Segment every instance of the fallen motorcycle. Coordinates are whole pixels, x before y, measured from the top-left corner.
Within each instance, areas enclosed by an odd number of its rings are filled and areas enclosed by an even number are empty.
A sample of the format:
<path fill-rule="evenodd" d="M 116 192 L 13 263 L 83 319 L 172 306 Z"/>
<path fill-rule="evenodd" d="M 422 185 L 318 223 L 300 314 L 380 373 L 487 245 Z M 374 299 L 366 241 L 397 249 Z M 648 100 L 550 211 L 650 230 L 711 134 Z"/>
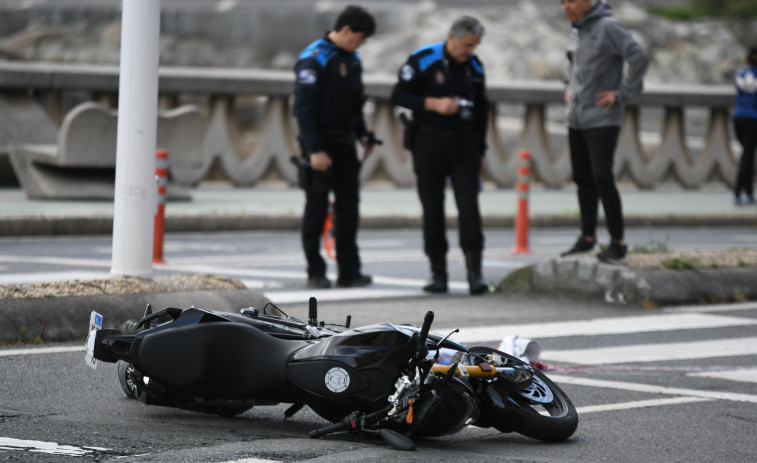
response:
<path fill-rule="evenodd" d="M 341 431 L 379 437 L 394 448 L 407 451 L 416 448 L 412 438 L 452 434 L 466 426 L 493 427 L 502 432 L 515 432 L 550 443 L 567 440 L 575 432 L 578 422 L 576 409 L 564 392 L 543 373 L 515 357 L 488 347 L 465 347 L 448 339 L 456 330 L 446 337 L 429 330 L 435 314 L 428 311 L 421 327 L 383 323 L 350 329 L 350 316 L 343 325 L 326 324 L 317 320 L 317 301 L 311 297 L 307 323 L 289 316 L 269 302 L 263 309 L 245 308 L 239 314 L 193 308 L 167 308 L 153 313 L 149 305 L 142 319 L 124 323 L 120 329 L 101 329 L 103 318 L 93 312 L 87 344 L 87 363 L 95 368 L 98 361 L 116 363 L 120 383 L 126 395 L 148 404 L 168 406 L 230 416 L 241 413 L 257 405 L 291 404 L 284 414 L 289 418 L 306 405 L 331 424 L 312 430 L 309 436 L 316 438 Z"/>

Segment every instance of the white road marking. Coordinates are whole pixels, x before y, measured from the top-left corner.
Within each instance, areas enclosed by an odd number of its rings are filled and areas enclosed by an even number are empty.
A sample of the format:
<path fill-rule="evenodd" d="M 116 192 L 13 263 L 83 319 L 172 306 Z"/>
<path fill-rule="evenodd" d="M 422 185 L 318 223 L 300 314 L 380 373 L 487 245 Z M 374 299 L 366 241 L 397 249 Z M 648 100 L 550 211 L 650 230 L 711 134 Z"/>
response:
<path fill-rule="evenodd" d="M 111 450 L 110 449 L 95 447 L 78 447 L 66 445 L 61 445 L 57 443 L 32 440 L 24 440 L 4 437 L 0 437 L 0 449 L 9 450 L 22 450 L 37 453 L 41 453 L 53 455 L 76 456 L 81 456 L 92 453 L 96 450 L 103 451 Z"/>
<path fill-rule="evenodd" d="M 315 296 L 320 301 L 335 301 L 374 298 L 381 299 L 385 298 L 408 297 L 418 296 L 419 297 L 424 297 L 424 293 L 418 290 L 403 290 L 366 287 L 362 288 L 326 289 L 321 290 L 314 289 L 291 291 L 265 291 L 264 295 L 269 298 L 272 302 L 280 304 L 291 303 L 306 303 L 311 296 Z"/>
<path fill-rule="evenodd" d="M 723 370 L 691 373 L 687 376 L 704 377 L 734 381 L 757 383 L 757 368 L 740 368 L 739 369 Z"/>
<path fill-rule="evenodd" d="M 603 380 L 589 378 L 550 374 L 549 377 L 552 381 L 558 384 L 567 384 L 638 392 L 695 397 L 716 400 L 725 400 L 737 402 L 757 403 L 757 395 L 744 394 L 738 393 L 677 388 L 619 381 Z"/>
<path fill-rule="evenodd" d="M 0 350 L 0 357 L 6 357 L 26 355 L 52 354 L 74 352 L 84 352 L 84 345 L 80 345 L 78 346 L 45 347 L 14 349 Z"/>
<path fill-rule="evenodd" d="M 757 325 L 757 319 L 693 313 L 676 313 L 672 314 L 648 315 L 547 323 L 500 325 L 481 327 L 460 328 L 460 333 L 453 338 L 459 343 L 474 342 L 499 341 L 507 334 L 516 334 L 521 337 L 535 339 L 555 337 L 586 336 L 692 329 L 715 328 L 731 326 Z"/>
<path fill-rule="evenodd" d="M 109 279 L 111 274 L 104 272 L 88 272 L 71 270 L 73 271 L 25 273 L 17 273 L 0 275 L 0 284 L 6 285 L 15 284 L 26 284 L 71 281 L 86 281 L 104 279 Z"/>
<path fill-rule="evenodd" d="M 727 312 L 738 311 L 757 310 L 757 302 L 748 302 L 744 303 L 737 303 L 719 304 L 687 306 L 668 308 L 661 310 L 665 313 L 679 313 L 683 312 L 692 313 Z"/>
<path fill-rule="evenodd" d="M 216 10 L 219 12 L 226 12 L 234 8 L 237 4 L 236 0 L 221 0 L 216 6 Z"/>
<path fill-rule="evenodd" d="M 657 399 L 629 402 L 607 404 L 601 405 L 578 407 L 576 409 L 579 415 L 609 411 L 624 410 L 673 405 L 707 401 L 711 401 L 712 399 L 697 397 L 674 397 L 676 398 Z"/>
<path fill-rule="evenodd" d="M 91 259 L 75 258 L 61 257 L 39 256 L 26 256 L 0 255 L 0 261 L 6 262 L 25 263 L 39 263 L 63 265 L 81 266 L 104 267 L 109 268 L 112 263 L 110 259 Z"/>
<path fill-rule="evenodd" d="M 603 348 L 560 350 L 562 351 L 542 351 L 541 359 L 584 365 L 603 365 L 607 364 L 653 362 L 741 356 L 750 355 L 757 355 L 757 337 L 717 340 L 711 340 L 691 342 L 632 345 L 627 345 Z"/>

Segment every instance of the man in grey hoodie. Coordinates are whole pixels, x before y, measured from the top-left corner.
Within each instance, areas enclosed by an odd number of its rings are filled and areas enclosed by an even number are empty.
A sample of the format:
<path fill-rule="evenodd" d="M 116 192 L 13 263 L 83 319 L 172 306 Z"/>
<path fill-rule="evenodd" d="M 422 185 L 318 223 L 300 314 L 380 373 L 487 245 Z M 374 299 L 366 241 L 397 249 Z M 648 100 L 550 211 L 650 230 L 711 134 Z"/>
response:
<path fill-rule="evenodd" d="M 573 247 L 561 255 L 565 256 L 588 253 L 595 248 L 598 205 L 601 199 L 611 240 L 608 247 L 596 256 L 602 261 L 613 263 L 624 259 L 628 250 L 624 240 L 624 224 L 621 201 L 613 173 L 613 161 L 627 100 L 640 94 L 643 88 L 643 79 L 649 61 L 644 50 L 625 28 L 612 18 L 613 10 L 604 0 L 561 0 L 564 13 L 574 26 L 567 52 L 569 63 L 567 75 L 565 97 L 568 108 L 569 142 L 573 177 L 578 189 L 578 198 L 581 215 L 581 235 Z M 627 77 L 623 75 L 624 62 L 628 64 Z"/>

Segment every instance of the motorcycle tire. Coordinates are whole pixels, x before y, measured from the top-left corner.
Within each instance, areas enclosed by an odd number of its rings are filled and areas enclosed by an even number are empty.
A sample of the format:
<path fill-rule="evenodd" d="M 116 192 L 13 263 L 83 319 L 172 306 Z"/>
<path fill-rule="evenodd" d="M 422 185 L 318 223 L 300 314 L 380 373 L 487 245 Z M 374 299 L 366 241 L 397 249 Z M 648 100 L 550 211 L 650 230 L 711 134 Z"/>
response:
<path fill-rule="evenodd" d="M 487 386 L 502 397 L 497 403 L 508 404 L 503 407 L 496 407 L 492 403 L 482 406 L 491 409 L 496 408 L 496 412 L 488 414 L 487 424 L 503 432 L 515 432 L 539 440 L 549 442 L 560 442 L 568 439 L 573 435 L 578 425 L 578 415 L 575 407 L 565 393 L 544 374 L 536 369 L 532 370 L 533 380 L 531 385 L 520 391 L 512 393 L 505 391 L 498 391 L 495 382 L 490 382 Z M 515 357 L 489 347 L 472 347 L 469 352 L 483 355 L 492 354 L 500 355 L 504 364 L 495 366 L 516 366 L 528 364 Z"/>
<path fill-rule="evenodd" d="M 117 371 L 119 382 L 124 392 L 129 399 L 137 399 L 136 390 L 136 386 L 134 383 L 134 378 L 132 373 L 134 369 L 131 363 L 120 360 L 117 363 Z"/>

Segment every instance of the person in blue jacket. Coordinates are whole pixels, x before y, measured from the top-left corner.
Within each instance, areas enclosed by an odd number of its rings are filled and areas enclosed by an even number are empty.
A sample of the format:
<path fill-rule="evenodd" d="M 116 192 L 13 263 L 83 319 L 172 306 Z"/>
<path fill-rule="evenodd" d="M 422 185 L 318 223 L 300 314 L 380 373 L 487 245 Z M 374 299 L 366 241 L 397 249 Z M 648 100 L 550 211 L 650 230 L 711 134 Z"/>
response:
<path fill-rule="evenodd" d="M 747 67 L 739 71 L 735 77 L 735 85 L 737 93 L 733 115 L 733 122 L 736 135 L 742 147 L 742 153 L 739 163 L 739 167 L 734 190 L 734 205 L 749 204 L 754 206 L 755 200 L 753 189 L 755 150 L 757 150 L 757 46 L 753 46 L 749 50 L 746 57 Z M 742 191 L 745 196 L 741 197 Z"/>
<path fill-rule="evenodd" d="M 448 292 L 448 277 L 446 261 L 447 243 L 444 205 L 446 180 L 450 179 L 458 211 L 459 237 L 466 264 L 470 294 L 482 294 L 488 292 L 488 285 L 481 272 L 481 262 L 484 243 L 478 199 L 481 163 L 486 149 L 486 135 L 489 107 L 485 92 L 485 77 L 483 65 L 474 52 L 484 33 L 484 27 L 475 17 L 463 16 L 454 22 L 446 40 L 425 46 L 413 52 L 399 71 L 398 81 L 393 89 L 392 104 L 412 110 L 413 117 L 412 128 L 406 132 L 405 146 L 412 152 L 418 192 L 423 211 L 424 250 L 430 261 L 432 276 L 424 291 L 434 293 Z"/>
<path fill-rule="evenodd" d="M 616 184 L 613 171 L 613 161 L 627 100 L 641 94 L 643 87 L 643 79 L 648 66 L 648 56 L 641 46 L 623 26 L 613 18 L 613 9 L 602 0 L 562 0 L 563 11 L 572 24 L 573 30 L 567 53 L 569 63 L 566 84 L 565 99 L 568 105 L 569 144 L 573 179 L 576 185 L 581 219 L 581 234 L 572 248 L 560 255 L 566 256 L 590 253 L 595 246 L 598 210 L 600 200 L 604 209 L 607 227 L 611 240 L 608 247 L 596 255 L 599 260 L 608 263 L 619 263 L 627 255 L 627 246 L 624 240 L 624 222 L 621 199 Z M 628 71 L 624 78 L 624 64 L 628 65 Z"/>
<path fill-rule="evenodd" d="M 331 283 L 326 276 L 326 264 L 320 253 L 320 239 L 329 204 L 329 190 L 334 192 L 334 212 L 339 226 L 335 226 L 336 256 L 338 270 L 337 287 L 365 286 L 372 283 L 372 277 L 362 274 L 357 242 L 357 232 L 359 217 L 359 176 L 360 162 L 357 156 L 356 142 L 361 141 L 366 156 L 370 154 L 375 138 L 366 128 L 362 107 L 365 99 L 360 58 L 356 51 L 375 31 L 376 24 L 372 15 L 360 6 L 349 5 L 337 17 L 333 29 L 304 49 L 294 69 L 296 75 L 293 112 L 299 126 L 302 155 L 310 180 L 304 185 L 306 200 L 302 225 L 302 243 L 307 262 L 308 286 L 314 288 L 329 288 Z"/>

